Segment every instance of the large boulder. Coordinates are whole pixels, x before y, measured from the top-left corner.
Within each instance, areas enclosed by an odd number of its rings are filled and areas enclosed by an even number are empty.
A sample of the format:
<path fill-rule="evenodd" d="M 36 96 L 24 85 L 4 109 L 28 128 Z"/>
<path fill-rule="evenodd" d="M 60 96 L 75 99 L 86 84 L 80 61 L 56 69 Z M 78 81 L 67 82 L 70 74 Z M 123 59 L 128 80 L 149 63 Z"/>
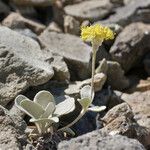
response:
<path fill-rule="evenodd" d="M 150 37 L 150 25 L 145 24 L 141 23 L 133 23 L 126 27 L 117 37 L 113 45 L 110 50 L 110 53 L 113 59 L 114 60 L 120 63 L 120 64 L 125 71 L 129 71 L 132 68 L 139 64 L 144 55 L 149 51 L 150 45 L 150 41 L 149 43 Z"/>
<path fill-rule="evenodd" d="M 44 6 L 50 6 L 53 2 L 53 0 L 10 0 L 12 1 L 16 4 L 18 5 L 25 6 L 39 6 L 37 7 L 41 6 L 39 7 Z"/>
<path fill-rule="evenodd" d="M 90 1 L 85 1 L 72 5 L 67 5 L 64 9 L 64 10 L 66 14 L 74 17 L 80 20 L 85 20 L 87 19 L 91 21 L 96 21 L 100 19 L 102 19 L 108 15 L 108 14 L 112 12 L 112 5 L 109 0 L 100 0 L 102 1 L 96 0 L 92 0 Z"/>
<path fill-rule="evenodd" d="M 129 3 L 123 7 L 120 7 L 115 10 L 115 13 L 114 13 L 108 17 L 108 18 L 98 22 L 102 24 L 107 24 L 116 23 L 122 26 L 125 26 L 133 22 L 142 21 L 140 22 L 150 23 L 150 14 L 149 16 L 150 10 L 150 1 L 148 0 L 131 0 L 129 1 L 131 2 L 127 2 L 130 0 L 125 0 L 123 1 L 126 3 Z M 121 0 L 119 0 L 120 3 Z"/>
<path fill-rule="evenodd" d="M 52 32 L 48 31 L 50 30 L 45 30 L 39 37 L 39 38 L 41 45 L 47 49 L 47 51 L 49 51 L 60 55 L 63 56 L 72 74 L 73 71 L 73 73 L 71 77 L 76 76 L 73 78 L 77 79 L 75 78 L 77 77 L 81 79 L 87 79 L 85 78 L 89 77 L 89 71 L 91 56 L 91 47 L 82 42 L 82 40 L 78 37 L 73 35 L 60 33 Z"/>
<path fill-rule="evenodd" d="M 124 150 L 145 150 L 144 146 L 138 142 L 138 141 L 134 139 L 130 139 L 124 136 L 118 135 L 110 136 L 112 135 L 107 135 L 103 133 L 98 130 L 73 139 L 69 141 L 65 141 L 61 142 L 58 146 L 58 150 L 84 150 L 82 149 L 89 150 Z"/>
<path fill-rule="evenodd" d="M 6 105 L 12 100 L 21 92 L 22 92 L 31 86 L 35 86 L 43 84 L 47 82 L 53 77 L 55 71 L 55 79 L 63 80 L 68 79 L 69 79 L 69 74 L 68 69 L 65 63 L 62 58 L 62 57 L 55 55 L 54 57 L 50 52 L 46 53 L 44 52 L 40 49 L 40 45 L 35 41 L 30 38 L 29 38 L 11 30 L 5 27 L 0 27 L 0 35 L 1 33 L 0 40 L 0 104 L 4 106 Z"/>

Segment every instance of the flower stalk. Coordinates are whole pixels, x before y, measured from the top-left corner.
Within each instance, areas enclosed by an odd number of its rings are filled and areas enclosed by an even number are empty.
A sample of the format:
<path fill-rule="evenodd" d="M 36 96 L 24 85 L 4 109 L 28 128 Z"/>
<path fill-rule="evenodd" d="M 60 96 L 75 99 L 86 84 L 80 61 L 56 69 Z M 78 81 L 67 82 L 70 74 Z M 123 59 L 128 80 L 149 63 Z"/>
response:
<path fill-rule="evenodd" d="M 96 54 L 97 52 L 99 47 L 101 46 L 103 41 L 105 40 L 114 39 L 114 35 L 113 31 L 110 28 L 106 27 L 101 26 L 103 25 L 96 24 L 96 25 L 84 27 L 81 28 L 81 37 L 83 40 L 84 41 L 90 41 L 92 44 L 92 53 L 93 51 L 92 58 L 92 69 L 91 86 L 91 96 L 92 98 L 92 94 L 94 91 L 94 78 L 95 70 Z"/>

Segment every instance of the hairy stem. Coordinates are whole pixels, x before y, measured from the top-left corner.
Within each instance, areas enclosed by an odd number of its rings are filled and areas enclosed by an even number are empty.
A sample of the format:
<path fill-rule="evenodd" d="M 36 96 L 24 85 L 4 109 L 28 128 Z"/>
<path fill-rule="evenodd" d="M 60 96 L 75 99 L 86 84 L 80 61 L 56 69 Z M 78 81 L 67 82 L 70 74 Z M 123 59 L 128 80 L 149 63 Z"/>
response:
<path fill-rule="evenodd" d="M 58 130 L 64 130 L 62 129 L 68 128 L 75 124 L 79 119 L 80 121 L 80 117 L 81 119 L 83 115 L 84 115 L 86 111 L 87 110 L 83 109 L 82 110 L 78 117 L 72 122 L 66 126 Z"/>
<path fill-rule="evenodd" d="M 96 55 L 96 51 L 93 46 L 93 50 L 92 61 L 92 70 L 91 83 L 91 100 L 92 98 L 92 94 L 94 90 L 94 79 L 95 69 Z"/>

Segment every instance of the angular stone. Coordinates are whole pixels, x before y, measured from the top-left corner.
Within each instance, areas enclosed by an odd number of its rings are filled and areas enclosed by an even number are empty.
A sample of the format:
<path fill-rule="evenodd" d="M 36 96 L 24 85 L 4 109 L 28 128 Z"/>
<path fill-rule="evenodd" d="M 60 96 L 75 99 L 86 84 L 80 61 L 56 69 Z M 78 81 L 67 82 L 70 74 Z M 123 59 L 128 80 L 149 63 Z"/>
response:
<path fill-rule="evenodd" d="M 133 119 L 134 117 L 134 115 L 130 107 L 127 103 L 123 103 L 114 107 L 107 112 L 105 116 L 101 119 L 104 124 L 104 127 L 100 130 L 102 131 L 112 135 L 117 134 L 125 135 L 130 138 L 134 138 L 137 139 L 143 144 L 147 147 L 149 144 L 149 140 L 150 134 L 148 132 L 147 128 L 141 126 Z"/>
<path fill-rule="evenodd" d="M 134 114 L 134 118 L 140 126 L 145 127 L 143 128 L 147 128 L 147 138 L 146 138 L 143 137 L 144 141 L 145 139 L 145 144 L 143 145 L 148 146 L 150 145 L 150 116 L 149 118 L 150 114 L 150 108 L 149 110 L 150 103 L 149 99 L 150 95 L 150 91 L 146 91 L 144 92 L 135 92 L 132 94 L 122 94 L 121 99 L 127 102 L 131 107 Z"/>
<path fill-rule="evenodd" d="M 126 71 L 128 71 L 135 66 L 140 63 L 141 60 L 143 56 L 147 53 L 149 48 L 150 48 L 150 41 L 149 43 L 150 37 L 150 25 L 148 25 L 141 23 L 133 23 L 125 28 L 117 37 L 114 44 L 113 45 L 110 50 L 110 53 L 113 59 L 114 60 L 120 63 L 121 67 Z"/>
<path fill-rule="evenodd" d="M 56 55 L 58 54 L 53 54 L 52 57 L 53 57 L 53 61 L 51 62 L 51 66 L 52 66 L 54 70 L 54 74 L 53 79 L 60 81 L 70 80 L 70 74 L 67 66 L 62 56 Z"/>
<path fill-rule="evenodd" d="M 144 146 L 138 142 L 138 141 L 134 139 L 130 139 L 124 136 L 118 135 L 113 135 L 115 136 L 108 135 L 108 136 L 104 133 L 98 130 L 92 132 L 81 136 L 70 140 L 71 141 L 65 141 L 61 142 L 58 146 L 58 150 L 89 150 L 87 149 L 92 150 L 123 150 L 145 150 Z"/>
<path fill-rule="evenodd" d="M 63 31 L 62 30 L 56 22 L 51 22 L 46 29 L 49 31 L 53 32 L 57 32 L 62 33 Z"/>
<path fill-rule="evenodd" d="M 123 103 L 121 104 L 120 104 L 116 106 L 109 110 L 106 114 L 102 119 L 103 122 L 104 120 L 104 124 L 108 124 L 117 118 L 122 116 L 126 116 L 125 117 L 130 119 L 134 117 L 132 116 L 134 116 L 132 111 L 130 107 L 127 103 Z"/>
<path fill-rule="evenodd" d="M 150 129 L 150 117 L 149 119 L 150 113 L 150 108 L 149 110 L 150 103 L 149 99 L 150 95 L 150 91 L 146 91 L 144 92 L 136 92 L 132 94 L 122 94 L 121 98 L 128 103 L 131 107 L 134 113 L 135 117 L 135 118 L 140 125 L 144 127 L 146 127 Z"/>
<path fill-rule="evenodd" d="M 64 10 L 66 14 L 74 17 L 78 19 L 83 21 L 84 20 L 96 21 L 100 19 L 102 19 L 108 15 L 108 14 L 112 12 L 112 4 L 108 1 L 110 0 L 100 0 L 102 1 L 96 0 L 93 0 L 89 1 L 85 1 L 72 5 L 66 5 L 68 6 L 64 7 Z"/>
<path fill-rule="evenodd" d="M 114 14 L 109 16 L 109 18 L 103 21 L 99 21 L 99 23 L 104 24 L 116 23 L 122 26 L 125 26 L 133 22 L 137 22 L 139 21 L 143 22 L 148 23 L 150 22 L 150 17 L 149 15 L 150 11 L 149 7 L 150 9 L 150 1 L 148 0 L 132 0 L 132 3 L 131 0 L 129 4 L 124 6 L 125 7 L 120 7 L 116 9 Z"/>
<path fill-rule="evenodd" d="M 78 20 L 77 20 L 73 17 L 69 16 L 65 16 L 64 19 L 64 29 L 65 33 L 67 33 L 75 35 L 79 35 L 80 31 L 80 24 Z"/>
<path fill-rule="evenodd" d="M 150 78 L 148 78 L 144 80 L 138 80 L 137 82 L 133 83 L 132 87 L 129 88 L 128 91 L 129 92 L 131 93 L 132 91 L 132 93 L 136 91 L 144 92 L 150 90 Z M 131 78 L 131 80 L 132 80 L 132 79 Z"/>
<path fill-rule="evenodd" d="M 18 5 L 27 6 L 41 6 L 39 7 L 44 6 L 50 6 L 52 4 L 53 0 L 10 0 L 12 1 L 16 4 Z"/>
<path fill-rule="evenodd" d="M 23 122 L 25 125 L 24 121 L 20 122 L 21 123 L 17 122 L 17 125 L 15 121 L 14 123 L 15 118 L 12 118 L 9 114 L 8 116 L 8 111 L 1 106 L 0 107 L 0 149 L 5 150 L 10 150 L 8 149 L 15 150 L 19 150 L 23 148 L 27 143 L 27 138 L 24 133 L 26 126 L 27 125 L 23 126 L 22 127 Z"/>
<path fill-rule="evenodd" d="M 31 29 L 31 30 L 37 34 L 40 34 L 46 27 L 43 25 L 39 23 L 26 18 L 25 18 L 19 14 L 17 13 L 12 13 L 4 19 L 2 23 L 2 25 L 6 26 L 12 29 L 27 28 Z"/>
<path fill-rule="evenodd" d="M 129 80 L 125 77 L 124 72 L 124 71 L 121 67 L 119 63 L 111 61 L 107 61 L 108 65 L 107 77 L 107 81 L 109 85 L 111 85 L 112 88 L 116 90 L 122 90 L 128 87 L 129 87 Z"/>
<path fill-rule="evenodd" d="M 82 87 L 84 87 L 86 85 L 90 85 L 91 83 L 91 79 L 86 79 L 88 80 L 80 81 L 76 81 L 75 83 L 69 84 L 68 88 L 65 90 L 65 94 L 76 97 L 80 96 L 79 95 L 79 93 Z M 94 78 L 94 88 L 95 92 L 100 91 L 102 88 L 106 80 L 106 75 L 102 73 L 99 73 L 95 75 Z"/>
<path fill-rule="evenodd" d="M 44 48 L 45 46 L 48 51 L 49 51 L 57 54 L 63 56 L 69 68 L 71 75 L 71 77 L 75 76 L 75 80 L 77 76 L 79 79 L 84 79 L 88 77 L 89 75 L 89 71 L 91 56 L 91 47 L 83 43 L 81 39 L 80 38 L 69 34 L 65 34 L 61 33 L 51 32 L 47 30 L 45 30 L 39 37 L 40 42 Z"/>
<path fill-rule="evenodd" d="M 46 83 L 48 81 L 52 78 L 54 73 L 52 68 L 49 63 L 45 62 L 44 54 L 42 52 L 38 43 L 30 38 L 27 37 L 19 34 L 5 27 L 0 27 L 0 80 L 0 104 L 2 105 L 6 105 L 10 100 L 14 99 L 17 95 L 18 94 L 26 89 L 30 86 L 35 86 Z"/>
<path fill-rule="evenodd" d="M 124 76 L 124 72 L 121 67 L 119 63 L 117 62 L 110 61 L 106 61 L 104 58 L 101 62 L 100 60 L 100 63 L 97 69 L 96 70 L 97 73 L 101 73 L 101 72 L 107 75 L 107 82 L 113 89 L 118 90 L 122 90 L 128 87 L 129 85 L 129 80 Z"/>

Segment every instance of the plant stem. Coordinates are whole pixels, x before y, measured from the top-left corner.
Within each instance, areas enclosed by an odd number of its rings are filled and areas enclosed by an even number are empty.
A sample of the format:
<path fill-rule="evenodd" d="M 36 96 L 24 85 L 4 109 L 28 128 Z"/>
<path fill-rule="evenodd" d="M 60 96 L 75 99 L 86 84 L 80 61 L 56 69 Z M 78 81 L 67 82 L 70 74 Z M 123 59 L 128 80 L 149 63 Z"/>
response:
<path fill-rule="evenodd" d="M 84 114 L 85 114 L 86 110 L 82 109 L 80 114 L 79 115 L 74 121 L 62 128 L 57 131 L 62 130 L 64 130 L 62 129 L 68 128 L 75 124 L 77 121 L 81 119 Z"/>
<path fill-rule="evenodd" d="M 91 83 L 91 98 L 92 100 L 92 95 L 94 94 L 92 94 L 94 91 L 94 81 L 95 69 L 96 57 L 97 47 L 93 44 L 92 48 L 93 47 L 92 63 L 92 70 Z"/>

